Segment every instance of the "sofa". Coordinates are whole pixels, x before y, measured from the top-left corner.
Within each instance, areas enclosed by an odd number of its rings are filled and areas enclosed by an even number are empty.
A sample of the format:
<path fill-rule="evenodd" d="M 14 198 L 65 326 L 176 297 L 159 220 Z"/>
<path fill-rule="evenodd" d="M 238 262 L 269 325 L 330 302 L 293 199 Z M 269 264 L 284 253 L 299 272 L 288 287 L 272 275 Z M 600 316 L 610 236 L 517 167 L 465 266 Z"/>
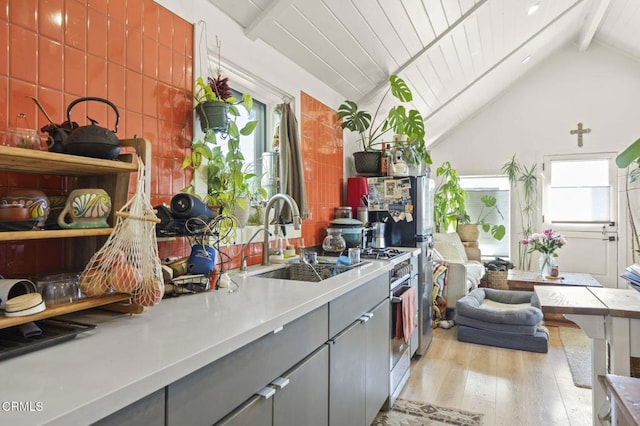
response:
<path fill-rule="evenodd" d="M 442 295 L 446 300 L 447 308 L 454 309 L 458 300 L 474 289 L 478 288 L 480 282 L 485 273 L 485 269 L 482 263 L 478 261 L 468 259 L 463 245 L 457 233 L 454 232 L 450 233 L 434 233 L 434 239 L 433 262 L 443 264 L 446 268 L 446 285 L 442 291 Z M 433 281 L 437 284 L 437 279 Z"/>

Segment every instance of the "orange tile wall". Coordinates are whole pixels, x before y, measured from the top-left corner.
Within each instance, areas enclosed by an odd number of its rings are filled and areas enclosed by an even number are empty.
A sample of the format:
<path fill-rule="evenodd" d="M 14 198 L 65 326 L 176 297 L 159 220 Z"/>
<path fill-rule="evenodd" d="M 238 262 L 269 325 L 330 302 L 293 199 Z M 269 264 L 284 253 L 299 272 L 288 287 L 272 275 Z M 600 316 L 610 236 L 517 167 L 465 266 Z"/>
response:
<path fill-rule="evenodd" d="M 303 221 L 303 236 L 307 245 L 320 245 L 326 234 L 325 230 L 333 216 L 335 207 L 342 205 L 343 171 L 343 132 L 338 123 L 336 111 L 325 105 L 302 91 L 301 96 L 301 116 L 300 121 L 303 162 L 309 209 L 312 213 L 311 218 Z"/>
<path fill-rule="evenodd" d="M 151 141 L 153 155 L 151 200 L 153 204 L 168 203 L 173 195 L 185 186 L 188 178 L 179 167 L 191 140 L 193 26 L 150 0 L 0 0 L 0 45 L 4 50 L 0 56 L 0 98 L 5 100 L 0 106 L 0 129 L 16 126 L 15 118 L 18 113 L 26 113 L 30 128 L 39 128 L 48 123 L 29 96 L 37 97 L 57 124 L 65 120 L 66 106 L 74 99 L 84 96 L 106 97 L 116 105 L 120 114 L 118 138 L 145 137 Z M 7 276 L 33 276 L 61 271 L 65 240 L 59 239 L 0 244 L 0 274 Z M 66 194 L 65 180 L 57 177 L 14 174 L 0 171 L 0 195 L 13 188 L 37 188 L 49 195 Z M 116 114 L 103 103 L 83 102 L 72 108 L 72 119 L 82 125 L 88 124 L 85 117 L 89 115 L 105 127 L 113 128 Z M 160 246 L 160 256 L 181 255 L 187 251 L 184 240 Z"/>
<path fill-rule="evenodd" d="M 6 101 L 0 105 L 0 129 L 14 126 L 17 113 L 26 113 L 31 128 L 39 128 L 48 123 L 27 95 L 37 97 L 57 124 L 65 120 L 66 106 L 81 95 L 107 98 L 119 107 L 120 121 L 117 136 L 121 138 L 144 137 L 151 141 L 153 153 L 151 195 L 152 204 L 169 204 L 171 197 L 185 186 L 190 176 L 181 170 L 182 159 L 190 146 L 191 132 L 193 26 L 150 0 L 0 0 L 0 44 L 5 50 L 0 56 L 0 97 Z M 321 244 L 334 208 L 342 204 L 343 170 L 342 130 L 337 125 L 335 111 L 302 92 L 300 128 L 308 200 L 311 217 L 303 222 L 303 236 L 307 246 Z M 32 277 L 62 271 L 65 240 L 60 239 L 37 241 L 18 241 L 0 244 L 0 274 L 9 277 Z M 49 195 L 66 194 L 65 180 L 56 177 L 15 174 L 0 171 L 0 195 L 13 188 L 39 188 Z M 72 118 L 84 126 L 84 117 L 89 115 L 105 127 L 113 127 L 115 114 L 105 105 L 86 101 L 73 107 Z M 189 255 L 188 243 L 183 239 L 159 243 L 160 258 Z M 262 247 L 255 243 L 248 251 L 251 256 L 251 263 L 259 263 Z M 239 250 L 232 249 L 233 259 L 226 269 L 239 267 Z"/>

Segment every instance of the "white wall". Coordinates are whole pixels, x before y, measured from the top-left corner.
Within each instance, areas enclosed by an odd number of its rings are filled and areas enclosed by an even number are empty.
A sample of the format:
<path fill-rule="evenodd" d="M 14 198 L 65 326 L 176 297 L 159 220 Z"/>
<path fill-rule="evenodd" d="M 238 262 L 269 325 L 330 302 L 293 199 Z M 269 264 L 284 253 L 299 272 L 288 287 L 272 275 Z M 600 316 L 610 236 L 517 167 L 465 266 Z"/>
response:
<path fill-rule="evenodd" d="M 432 148 L 433 170 L 444 161 L 449 160 L 462 175 L 485 174 L 499 174 L 501 166 L 515 153 L 522 164 L 543 163 L 543 155 L 609 152 L 619 153 L 640 136 L 640 119 L 637 106 L 640 95 L 640 62 L 607 47 L 595 43 L 585 52 L 578 52 L 576 46 L 567 46 L 532 70 L 506 92 Z M 619 264 L 622 268 L 632 262 L 629 254 L 626 222 L 623 203 L 618 210 L 622 213 L 620 224 Z M 592 131 L 584 136 L 584 147 L 578 148 L 576 136 L 569 133 L 579 121 Z M 619 178 L 619 190 L 623 190 L 624 178 Z"/>

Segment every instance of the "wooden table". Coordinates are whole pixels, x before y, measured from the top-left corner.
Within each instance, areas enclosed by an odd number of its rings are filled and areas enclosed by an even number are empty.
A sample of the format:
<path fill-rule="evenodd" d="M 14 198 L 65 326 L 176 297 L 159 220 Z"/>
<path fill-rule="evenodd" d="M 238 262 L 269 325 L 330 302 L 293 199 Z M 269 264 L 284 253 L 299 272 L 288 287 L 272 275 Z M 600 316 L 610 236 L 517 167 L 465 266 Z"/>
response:
<path fill-rule="evenodd" d="M 605 390 L 598 378 L 608 373 L 626 376 L 630 376 L 630 356 L 640 356 L 640 292 L 633 289 L 601 288 L 595 287 L 535 285 L 534 290 L 539 299 L 543 312 L 563 315 L 580 326 L 592 340 L 592 380 L 593 384 L 592 403 L 594 424 L 599 424 L 597 414 L 606 401 Z M 607 369 L 607 346 L 610 353 L 610 365 Z"/>
<path fill-rule="evenodd" d="M 605 320 L 609 310 L 587 287 L 573 286 L 557 286 L 535 285 L 534 290 L 539 300 L 544 313 L 562 314 L 572 321 L 579 325 L 592 340 L 592 402 L 593 424 L 599 425 L 597 414 L 606 401 L 605 390 L 596 377 L 607 374 L 606 357 L 607 353 L 605 327 Z"/>
<path fill-rule="evenodd" d="M 640 379 L 616 375 L 606 374 L 608 375 L 599 377 L 600 381 L 605 387 L 610 395 L 613 404 L 611 425 L 636 425 L 640 424 L 640 404 L 637 403 L 640 399 Z"/>
<path fill-rule="evenodd" d="M 579 287 L 602 287 L 604 286 L 589 274 L 583 273 L 563 273 L 556 279 L 543 278 L 538 272 L 515 270 L 508 270 L 507 284 L 510 290 L 514 290 L 533 291 L 536 285 L 558 286 Z M 562 314 L 545 312 L 544 318 L 547 325 L 564 326 L 575 326 L 572 322 L 568 321 Z"/>
<path fill-rule="evenodd" d="M 551 279 L 542 277 L 538 272 L 516 270 L 512 269 L 508 271 L 507 283 L 510 290 L 518 290 L 533 291 L 534 285 L 574 286 L 587 287 L 602 287 L 604 286 L 589 274 L 583 273 L 563 273 L 559 275 L 558 279 Z"/>

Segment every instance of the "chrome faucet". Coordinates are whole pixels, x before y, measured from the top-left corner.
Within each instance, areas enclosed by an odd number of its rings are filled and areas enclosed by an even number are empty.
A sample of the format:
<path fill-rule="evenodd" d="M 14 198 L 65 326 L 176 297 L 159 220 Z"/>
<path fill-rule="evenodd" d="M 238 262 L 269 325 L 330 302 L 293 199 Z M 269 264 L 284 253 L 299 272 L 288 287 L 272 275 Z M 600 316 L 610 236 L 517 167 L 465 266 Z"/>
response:
<path fill-rule="evenodd" d="M 288 194 L 278 193 L 272 196 L 268 201 L 265 208 L 265 217 L 264 228 L 268 230 L 269 228 L 269 218 L 271 209 L 272 209 L 277 201 L 281 200 L 289 204 L 292 211 L 294 229 L 298 230 L 301 229 L 301 219 L 298 206 L 294 199 L 289 196 Z M 269 234 L 265 233 L 263 244 L 263 258 L 262 265 L 269 265 Z"/>
<path fill-rule="evenodd" d="M 242 246 L 241 251 L 241 271 L 246 271 L 247 269 L 247 257 L 245 254 L 245 250 L 246 248 L 253 240 L 258 234 L 259 232 L 264 231 L 267 236 L 267 239 L 270 234 L 272 233 L 267 229 L 269 228 L 259 227 L 261 228 L 257 229 L 247 242 Z"/>

